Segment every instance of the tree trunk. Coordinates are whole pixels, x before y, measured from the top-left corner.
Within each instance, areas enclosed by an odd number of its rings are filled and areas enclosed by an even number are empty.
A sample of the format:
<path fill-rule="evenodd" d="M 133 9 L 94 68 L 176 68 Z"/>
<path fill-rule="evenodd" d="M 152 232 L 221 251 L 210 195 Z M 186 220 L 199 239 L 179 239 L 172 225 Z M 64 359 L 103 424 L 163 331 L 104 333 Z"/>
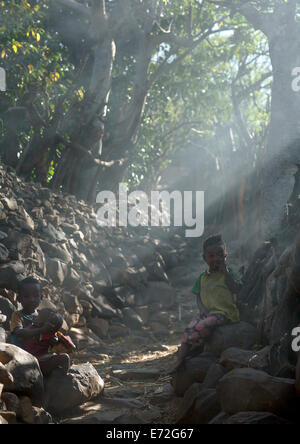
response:
<path fill-rule="evenodd" d="M 264 239 L 269 239 L 280 230 L 286 205 L 291 197 L 295 183 L 295 175 L 297 171 L 297 166 L 300 162 L 300 120 L 299 116 L 300 102 L 300 95 L 292 89 L 293 80 L 292 73 L 295 68 L 300 66 L 300 46 L 299 33 L 300 27 L 296 20 L 296 1 L 290 0 L 289 2 L 276 6 L 273 14 L 267 19 L 263 19 L 264 15 L 260 13 L 260 19 L 265 21 L 262 29 L 268 37 L 273 74 L 271 118 L 265 163 L 263 170 L 264 183 L 263 234 Z"/>

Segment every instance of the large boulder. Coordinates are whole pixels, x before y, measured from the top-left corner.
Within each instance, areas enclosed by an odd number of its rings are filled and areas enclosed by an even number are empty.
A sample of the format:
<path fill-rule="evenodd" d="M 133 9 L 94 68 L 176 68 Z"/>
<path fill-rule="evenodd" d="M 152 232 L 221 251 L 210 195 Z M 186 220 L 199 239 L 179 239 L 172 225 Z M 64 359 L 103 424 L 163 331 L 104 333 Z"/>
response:
<path fill-rule="evenodd" d="M 257 424 L 269 424 L 278 425 L 291 424 L 290 422 L 271 413 L 265 412 L 240 412 L 224 420 L 222 424 L 229 425 L 239 425 L 244 424 L 248 425 Z"/>
<path fill-rule="evenodd" d="M 71 409 L 84 403 L 100 395 L 104 388 L 104 382 L 95 369 L 90 363 L 72 366 L 67 375 L 63 377 L 63 376 L 55 374 L 51 375 L 46 381 L 46 388 L 47 410 L 52 414 L 59 416 Z"/>
<path fill-rule="evenodd" d="M 232 415 L 236 413 L 249 411 L 268 412 L 278 415 L 285 415 L 295 407 L 296 398 L 295 385 L 295 381 L 291 379 L 277 378 L 269 375 L 262 371 L 246 368 L 242 369 L 235 369 L 223 377 L 220 381 L 217 387 L 217 391 L 222 409 L 225 413 Z"/>
<path fill-rule="evenodd" d="M 178 424 L 207 424 L 220 413 L 221 409 L 220 404 L 217 397 L 216 390 L 212 389 L 204 389 L 202 384 L 195 383 L 187 390 L 185 394 L 179 410 L 177 415 L 176 422 Z"/>
<path fill-rule="evenodd" d="M 220 360 L 220 364 L 224 366 L 228 372 L 236 368 L 253 368 L 258 370 L 267 371 L 269 366 L 268 354 L 260 352 L 254 352 L 240 349 L 236 348 L 229 348 L 222 353 Z"/>
<path fill-rule="evenodd" d="M 210 389 L 215 389 L 217 386 L 220 379 L 226 374 L 226 370 L 223 366 L 218 363 L 213 363 L 215 364 L 212 364 L 207 373 L 202 385 L 203 385 L 203 388 Z"/>
<path fill-rule="evenodd" d="M 196 357 L 186 360 L 177 370 L 173 377 L 172 384 L 174 389 L 177 396 L 184 396 L 185 392 L 195 383 L 202 383 L 205 378 L 207 373 L 214 362 L 211 356 L 206 354 L 203 354 Z"/>
<path fill-rule="evenodd" d="M 257 342 L 257 331 L 252 325 L 245 322 L 239 322 L 241 323 L 230 324 L 216 328 L 210 338 L 206 342 L 205 347 L 205 351 L 210 353 L 219 358 L 223 351 L 231 347 L 239 348 L 245 350 L 250 350 Z"/>
<path fill-rule="evenodd" d="M 5 390 L 18 394 L 29 396 L 36 405 L 41 405 L 44 391 L 43 378 L 37 359 L 33 356 L 20 348 L 10 344 L 0 343 L 0 361 L 4 366 L 9 374 L 13 376 L 13 381 L 5 385 Z"/>

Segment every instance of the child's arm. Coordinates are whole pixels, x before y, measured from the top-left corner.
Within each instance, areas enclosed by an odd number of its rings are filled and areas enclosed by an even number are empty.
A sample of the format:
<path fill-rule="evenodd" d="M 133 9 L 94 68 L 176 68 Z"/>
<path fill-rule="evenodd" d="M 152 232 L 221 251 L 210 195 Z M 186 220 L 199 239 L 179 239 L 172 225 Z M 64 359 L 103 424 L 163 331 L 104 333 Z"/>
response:
<path fill-rule="evenodd" d="M 47 325 L 46 323 L 45 325 L 39 328 L 24 328 L 16 327 L 12 332 L 17 338 L 25 340 L 34 337 L 39 336 L 43 334 L 48 333 L 50 332 L 48 323 Z"/>
<path fill-rule="evenodd" d="M 237 294 L 239 291 L 242 285 L 235 280 L 234 279 L 228 270 L 224 260 L 224 262 L 220 265 L 220 271 L 222 271 L 224 273 L 225 277 L 225 282 L 230 291 L 234 294 Z"/>

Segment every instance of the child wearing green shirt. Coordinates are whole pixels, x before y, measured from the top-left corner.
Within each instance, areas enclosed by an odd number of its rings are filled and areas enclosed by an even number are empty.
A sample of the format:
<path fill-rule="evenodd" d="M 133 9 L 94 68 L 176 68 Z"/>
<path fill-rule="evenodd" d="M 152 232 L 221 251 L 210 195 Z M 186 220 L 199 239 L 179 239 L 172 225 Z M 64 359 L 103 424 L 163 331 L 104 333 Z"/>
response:
<path fill-rule="evenodd" d="M 234 296 L 239 290 L 241 285 L 238 279 L 231 270 L 226 267 L 226 260 L 228 256 L 226 251 L 226 247 L 221 235 L 210 236 L 204 243 L 203 250 L 203 258 L 209 267 L 208 271 L 202 273 L 195 283 L 192 291 L 197 297 L 197 303 L 200 313 L 188 326 L 185 330 L 183 337 L 176 368 L 178 368 L 189 352 L 203 344 L 205 338 L 209 336 L 214 328 L 229 323 L 235 323 L 239 322 L 239 312 L 234 300 Z"/>

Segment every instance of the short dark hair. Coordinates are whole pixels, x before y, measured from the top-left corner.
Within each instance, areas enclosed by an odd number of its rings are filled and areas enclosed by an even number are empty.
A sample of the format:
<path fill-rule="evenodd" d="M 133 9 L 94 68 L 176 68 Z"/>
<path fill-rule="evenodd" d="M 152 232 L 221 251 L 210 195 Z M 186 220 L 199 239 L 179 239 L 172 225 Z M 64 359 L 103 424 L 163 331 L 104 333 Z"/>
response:
<path fill-rule="evenodd" d="M 39 314 L 45 314 L 47 320 L 51 317 L 53 317 L 55 321 L 55 327 L 57 330 L 61 328 L 63 324 L 63 318 L 61 315 L 61 314 L 50 308 L 46 308 L 39 310 Z"/>
<path fill-rule="evenodd" d="M 207 238 L 204 243 L 203 246 L 203 250 L 204 254 L 209 247 L 214 246 L 222 246 L 226 251 L 226 246 L 224 241 L 222 237 L 222 235 L 218 234 L 217 235 L 213 235 Z"/>
<path fill-rule="evenodd" d="M 25 279 L 19 282 L 18 285 L 17 290 L 19 295 L 21 291 L 24 286 L 29 285 L 36 285 L 40 286 L 40 282 L 38 280 L 31 276 L 30 276 Z"/>

